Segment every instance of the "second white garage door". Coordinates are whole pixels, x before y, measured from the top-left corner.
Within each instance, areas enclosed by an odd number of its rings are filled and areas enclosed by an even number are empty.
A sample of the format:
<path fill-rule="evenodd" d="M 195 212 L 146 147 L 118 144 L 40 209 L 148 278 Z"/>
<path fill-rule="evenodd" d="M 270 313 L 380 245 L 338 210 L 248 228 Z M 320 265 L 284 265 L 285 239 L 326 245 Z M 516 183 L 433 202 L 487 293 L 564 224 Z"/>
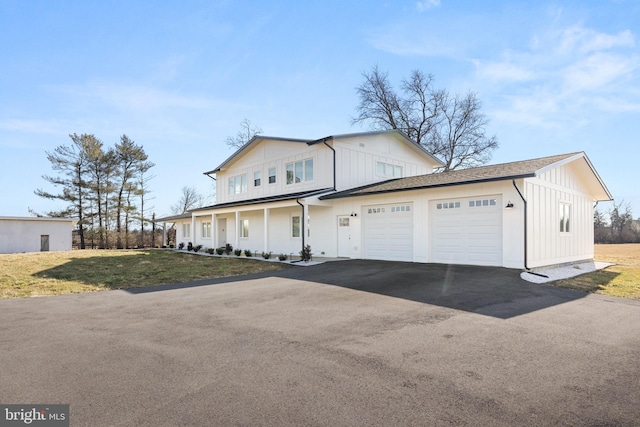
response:
<path fill-rule="evenodd" d="M 436 201 L 430 202 L 431 230 L 431 261 L 438 263 L 449 263 L 494 266 L 502 266 L 502 209 L 501 198 L 497 196 L 485 196 L 473 198 L 464 198 Z"/>
<path fill-rule="evenodd" d="M 363 206 L 364 232 L 364 259 L 370 259 L 408 261 L 413 261 L 413 203 L 408 203 Z"/>

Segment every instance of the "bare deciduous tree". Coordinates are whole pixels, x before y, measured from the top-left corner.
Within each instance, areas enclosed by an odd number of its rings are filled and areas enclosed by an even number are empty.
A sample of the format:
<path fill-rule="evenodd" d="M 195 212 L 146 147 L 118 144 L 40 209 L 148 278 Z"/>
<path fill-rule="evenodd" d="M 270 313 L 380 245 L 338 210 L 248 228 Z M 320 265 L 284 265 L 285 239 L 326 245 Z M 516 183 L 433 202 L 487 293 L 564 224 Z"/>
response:
<path fill-rule="evenodd" d="M 225 141 L 228 146 L 238 149 L 248 142 L 255 136 L 262 133 L 262 129 L 259 127 L 253 125 L 250 120 L 245 118 L 240 125 L 240 129 L 235 136 L 226 138 Z"/>
<path fill-rule="evenodd" d="M 200 207 L 204 205 L 206 199 L 197 191 L 195 187 L 191 187 L 183 186 L 182 189 L 182 193 L 180 198 L 177 203 L 171 206 L 171 212 L 176 215 L 185 213 L 193 209 Z"/>
<path fill-rule="evenodd" d="M 443 170 L 450 170 L 475 166 L 484 164 L 490 160 L 492 151 L 499 147 L 496 136 L 487 137 L 485 130 L 489 121 L 481 111 L 481 104 L 475 93 L 470 92 L 465 95 L 451 95 L 447 90 L 437 90 L 432 86 L 433 76 L 424 74 L 418 70 L 413 71 L 409 79 L 402 80 L 400 93 L 396 92 L 389 81 L 387 73 L 380 71 L 376 65 L 369 73 L 363 73 L 364 81 L 356 90 L 360 100 L 357 108 L 358 116 L 352 119 L 352 124 L 360 124 L 369 123 L 373 129 L 398 129 L 446 163 Z"/>

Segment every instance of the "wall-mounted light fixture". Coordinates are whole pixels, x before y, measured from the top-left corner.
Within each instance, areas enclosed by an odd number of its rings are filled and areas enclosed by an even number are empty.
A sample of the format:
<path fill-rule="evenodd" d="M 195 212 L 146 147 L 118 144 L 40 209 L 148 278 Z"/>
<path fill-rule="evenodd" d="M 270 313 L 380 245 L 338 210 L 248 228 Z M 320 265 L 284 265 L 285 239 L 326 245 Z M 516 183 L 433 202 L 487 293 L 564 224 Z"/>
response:
<path fill-rule="evenodd" d="M 506 204 L 505 209 L 512 209 L 514 206 L 512 202 L 510 201 L 508 201 L 507 206 Z"/>

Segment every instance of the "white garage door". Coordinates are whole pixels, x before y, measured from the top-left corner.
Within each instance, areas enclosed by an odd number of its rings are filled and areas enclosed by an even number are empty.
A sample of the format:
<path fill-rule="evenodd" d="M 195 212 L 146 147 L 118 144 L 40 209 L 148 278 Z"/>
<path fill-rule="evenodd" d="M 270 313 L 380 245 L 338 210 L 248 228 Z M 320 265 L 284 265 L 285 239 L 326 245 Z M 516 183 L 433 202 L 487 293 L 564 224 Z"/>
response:
<path fill-rule="evenodd" d="M 408 203 L 365 206 L 363 214 L 364 220 L 364 258 L 369 259 L 408 261 L 413 261 L 413 203 Z"/>
<path fill-rule="evenodd" d="M 502 205 L 500 196 L 485 196 L 483 197 L 454 199 L 430 202 L 431 222 L 431 261 L 439 263 L 452 263 L 476 265 L 502 266 Z"/>

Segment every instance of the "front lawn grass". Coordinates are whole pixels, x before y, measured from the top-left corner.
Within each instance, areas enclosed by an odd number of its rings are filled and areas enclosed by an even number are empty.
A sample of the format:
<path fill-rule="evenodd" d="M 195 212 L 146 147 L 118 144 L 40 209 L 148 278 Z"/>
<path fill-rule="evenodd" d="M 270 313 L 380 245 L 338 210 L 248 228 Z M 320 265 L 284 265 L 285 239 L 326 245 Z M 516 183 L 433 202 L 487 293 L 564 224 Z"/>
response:
<path fill-rule="evenodd" d="M 640 244 L 597 244 L 595 248 L 595 260 L 616 263 L 614 265 L 602 270 L 568 279 L 553 282 L 552 285 L 589 292 L 633 299 L 640 299 Z"/>
<path fill-rule="evenodd" d="M 215 278 L 278 270 L 291 267 L 285 264 L 265 262 L 243 258 L 202 256 L 169 250 L 77 250 L 64 252 L 46 252 L 11 254 L 0 254 L 0 299 L 81 293 L 115 289 L 131 288 L 183 282 L 200 279 Z"/>

